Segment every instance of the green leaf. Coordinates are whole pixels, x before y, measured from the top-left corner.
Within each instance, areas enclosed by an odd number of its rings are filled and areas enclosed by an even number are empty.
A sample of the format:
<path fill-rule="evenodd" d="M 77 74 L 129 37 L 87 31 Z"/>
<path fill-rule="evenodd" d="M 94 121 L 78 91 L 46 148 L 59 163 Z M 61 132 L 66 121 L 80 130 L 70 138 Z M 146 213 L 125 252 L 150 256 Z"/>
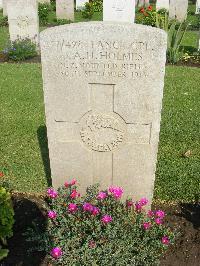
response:
<path fill-rule="evenodd" d="M 7 249 L 1 249 L 0 252 L 0 261 L 8 256 L 9 250 Z"/>

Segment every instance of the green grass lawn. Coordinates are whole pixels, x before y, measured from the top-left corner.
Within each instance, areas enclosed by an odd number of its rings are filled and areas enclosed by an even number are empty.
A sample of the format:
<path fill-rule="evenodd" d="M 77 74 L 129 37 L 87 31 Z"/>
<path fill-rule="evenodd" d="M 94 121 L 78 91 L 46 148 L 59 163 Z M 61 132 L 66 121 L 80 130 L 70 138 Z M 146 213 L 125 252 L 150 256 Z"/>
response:
<path fill-rule="evenodd" d="M 0 64 L 1 124 L 0 123 L 1 130 L 0 141 L 1 145 L 0 164 L 1 168 L 5 173 L 5 177 L 9 180 L 11 188 L 21 191 L 36 192 L 42 192 L 47 186 L 50 175 L 48 165 L 48 157 L 45 124 L 42 85 L 41 68 L 41 64 Z M 200 145 L 199 138 L 200 110 L 199 83 L 200 69 L 196 68 L 176 67 L 168 66 L 166 70 L 165 91 L 164 95 L 160 141 L 155 194 L 155 199 L 172 200 L 192 201 L 199 195 L 200 189 L 200 184 L 199 180 L 200 174 Z M 180 156 L 188 150 L 192 150 L 192 156 L 188 158 Z M 45 169 L 43 165 L 44 160 Z"/>
<path fill-rule="evenodd" d="M 200 199 L 200 184 L 199 180 L 200 176 L 200 132 L 199 128 L 200 122 L 200 108 L 199 87 L 200 68 L 176 67 L 167 67 L 165 83 L 162 117 L 159 152 L 158 157 L 157 174 L 155 196 L 156 198 L 170 200 L 176 200 L 180 199 L 186 201 L 193 200 L 198 197 Z M 188 158 L 183 157 L 182 154 L 189 150 L 192 150 L 192 156 Z"/>
<path fill-rule="evenodd" d="M 195 31 L 187 31 L 183 39 L 181 44 L 184 49 L 185 53 L 187 51 L 192 52 L 196 51 L 198 48 L 198 44 L 199 32 Z"/>
<path fill-rule="evenodd" d="M 47 184 L 43 167 L 43 163 L 40 151 L 38 139 L 38 129 L 45 125 L 44 118 L 44 112 L 42 86 L 41 67 L 39 64 L 0 64 L 0 71 L 1 115 L 0 125 L 1 131 L 0 139 L 1 147 L 1 156 L 0 163 L 1 167 L 9 178 L 13 188 L 24 191 L 41 191 Z"/>

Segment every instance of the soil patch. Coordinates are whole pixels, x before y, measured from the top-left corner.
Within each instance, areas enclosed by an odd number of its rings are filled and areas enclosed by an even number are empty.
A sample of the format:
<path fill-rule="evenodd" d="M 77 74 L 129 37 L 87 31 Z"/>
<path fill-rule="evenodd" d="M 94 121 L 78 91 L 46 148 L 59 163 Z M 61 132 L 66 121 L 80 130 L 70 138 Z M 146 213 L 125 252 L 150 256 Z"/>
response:
<path fill-rule="evenodd" d="M 154 209 L 163 209 L 167 212 L 166 222 L 179 232 L 174 246 L 171 246 L 161 260 L 161 266 L 200 266 L 200 204 L 196 203 L 197 204 L 176 204 L 172 205 L 160 204 L 155 204 Z M 13 200 L 15 215 L 14 236 L 8 241 L 8 245 L 10 252 L 8 257 L 4 261 L 0 263 L 0 266 L 50 266 L 47 260 L 45 253 L 39 252 L 29 252 L 30 247 L 30 243 L 26 241 L 24 234 L 28 228 L 32 227 L 33 221 L 45 229 L 46 221 L 44 203 L 44 198 L 41 196 L 37 196 L 22 194 L 13 194 Z"/>
<path fill-rule="evenodd" d="M 186 62 L 182 61 L 181 61 L 176 64 L 176 66 L 184 66 L 191 67 L 195 67 L 199 68 L 200 66 L 200 60 L 199 62 L 195 61 L 191 61 L 193 60 L 189 61 Z"/>

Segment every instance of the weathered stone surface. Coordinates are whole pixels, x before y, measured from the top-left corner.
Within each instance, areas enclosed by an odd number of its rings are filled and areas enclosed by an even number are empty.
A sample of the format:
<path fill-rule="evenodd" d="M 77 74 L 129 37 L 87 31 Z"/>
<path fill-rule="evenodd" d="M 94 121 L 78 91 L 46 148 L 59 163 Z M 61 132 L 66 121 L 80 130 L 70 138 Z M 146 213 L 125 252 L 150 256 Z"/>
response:
<path fill-rule="evenodd" d="M 37 44 L 39 43 L 39 32 L 38 11 L 38 5 L 37 0 L 7 0 L 7 8 L 8 14 L 9 30 L 11 42 L 17 39 L 23 39 L 28 38 L 30 39 Z"/>
<path fill-rule="evenodd" d="M 189 0 L 170 0 L 169 15 L 170 19 L 176 19 L 180 22 L 183 22 L 187 17 L 188 1 Z"/>
<path fill-rule="evenodd" d="M 195 11 L 196 14 L 200 14 L 200 0 L 197 0 L 196 3 L 196 13 Z"/>
<path fill-rule="evenodd" d="M 165 8 L 163 9 L 169 10 L 169 0 L 157 0 L 156 5 L 156 10 L 159 10 Z"/>
<path fill-rule="evenodd" d="M 7 12 L 7 0 L 2 0 L 3 14 L 3 16 L 7 16 L 8 15 Z"/>
<path fill-rule="evenodd" d="M 85 3 L 90 1 L 88 0 L 76 0 L 76 10 L 81 10 L 85 7 Z"/>
<path fill-rule="evenodd" d="M 106 188 L 112 184 L 124 187 L 126 195 L 132 195 L 136 199 L 145 196 L 152 200 L 156 163 L 157 151 L 159 136 L 166 54 L 166 33 L 160 29 L 128 23 L 95 22 L 91 23 L 81 23 L 61 26 L 45 30 L 41 34 L 41 49 L 46 119 L 48 134 L 48 142 L 53 185 L 58 188 L 66 179 L 78 178 L 82 191 L 89 185 L 93 183 L 100 183 L 102 188 Z"/>
<path fill-rule="evenodd" d="M 107 1 L 104 1 L 103 4 L 103 20 L 106 21 L 128 22 L 130 22 L 134 23 L 135 15 L 135 0 L 111 0 Z"/>
<path fill-rule="evenodd" d="M 74 21 L 74 0 L 56 0 L 56 15 L 58 19 L 65 19 L 69 20 Z"/>
<path fill-rule="evenodd" d="M 137 6 L 140 7 L 144 6 L 144 0 L 137 0 Z"/>
<path fill-rule="evenodd" d="M 136 2 L 136 6 L 141 7 L 150 5 L 149 0 L 135 0 Z"/>

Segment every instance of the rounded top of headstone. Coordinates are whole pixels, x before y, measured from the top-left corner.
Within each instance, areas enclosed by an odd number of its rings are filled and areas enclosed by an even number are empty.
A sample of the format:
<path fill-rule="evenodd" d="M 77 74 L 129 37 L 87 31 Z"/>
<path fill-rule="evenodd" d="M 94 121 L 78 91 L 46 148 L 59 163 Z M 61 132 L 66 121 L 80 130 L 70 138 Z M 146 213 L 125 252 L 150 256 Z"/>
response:
<path fill-rule="evenodd" d="M 55 36 L 63 34 L 68 34 L 76 32 L 82 32 L 84 37 L 85 33 L 86 34 L 90 35 L 90 33 L 94 32 L 100 36 L 103 36 L 106 32 L 110 31 L 113 33 L 110 37 L 118 35 L 120 37 L 124 33 L 128 38 L 127 33 L 130 32 L 130 34 L 136 33 L 139 34 L 153 34 L 157 36 L 159 35 L 162 39 L 167 39 L 167 35 L 165 31 L 154 27 L 137 24 L 132 23 L 118 22 L 102 22 L 97 21 L 99 22 L 86 22 L 74 23 L 53 27 L 45 30 L 40 33 L 40 39 L 45 41 L 46 37 L 54 35 Z"/>

